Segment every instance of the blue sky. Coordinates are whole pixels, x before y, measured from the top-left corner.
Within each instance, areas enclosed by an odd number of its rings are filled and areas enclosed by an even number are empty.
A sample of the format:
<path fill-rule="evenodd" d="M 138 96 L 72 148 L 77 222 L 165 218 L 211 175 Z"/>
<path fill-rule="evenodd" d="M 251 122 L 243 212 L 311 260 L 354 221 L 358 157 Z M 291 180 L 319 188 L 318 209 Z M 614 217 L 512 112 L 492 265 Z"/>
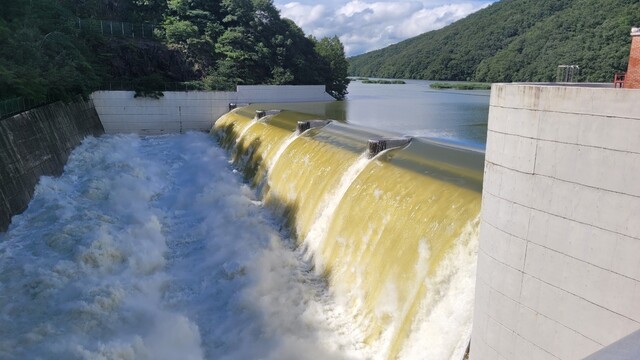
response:
<path fill-rule="evenodd" d="M 439 29 L 476 11 L 494 2 L 495 0 L 344 0 L 327 0 L 323 1 L 301 0 L 275 0 L 274 3 L 283 16 L 294 20 L 306 33 L 319 37 L 338 35 L 345 46 L 348 57 L 387 46 L 431 30 Z"/>

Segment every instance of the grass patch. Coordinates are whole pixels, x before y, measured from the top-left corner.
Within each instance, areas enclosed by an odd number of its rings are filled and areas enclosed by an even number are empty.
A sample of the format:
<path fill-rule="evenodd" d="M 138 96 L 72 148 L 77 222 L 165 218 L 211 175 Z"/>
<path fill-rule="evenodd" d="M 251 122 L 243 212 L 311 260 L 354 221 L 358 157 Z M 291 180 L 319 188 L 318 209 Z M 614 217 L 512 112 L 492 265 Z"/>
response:
<path fill-rule="evenodd" d="M 491 90 L 491 83 L 445 83 L 438 82 L 430 84 L 430 88 L 437 89 L 446 89 L 467 90 Z"/>
<path fill-rule="evenodd" d="M 372 80 L 368 79 L 366 80 L 362 80 L 362 83 L 365 84 L 406 84 L 406 82 L 402 80 Z"/>

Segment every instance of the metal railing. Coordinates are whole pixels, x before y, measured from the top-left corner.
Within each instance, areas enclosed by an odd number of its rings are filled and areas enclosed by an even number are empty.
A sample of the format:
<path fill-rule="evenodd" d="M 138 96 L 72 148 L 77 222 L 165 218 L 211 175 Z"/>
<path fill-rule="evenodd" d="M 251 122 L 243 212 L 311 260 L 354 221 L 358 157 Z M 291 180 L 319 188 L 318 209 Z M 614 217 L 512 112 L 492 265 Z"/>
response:
<path fill-rule="evenodd" d="M 154 30 L 162 28 L 160 25 L 147 23 L 131 23 L 106 20 L 86 19 L 77 18 L 75 26 L 82 31 L 91 32 L 105 36 L 118 37 L 143 38 L 158 38 Z"/>
<path fill-rule="evenodd" d="M 235 89 L 226 89 L 221 86 L 218 88 L 209 88 L 201 81 L 191 81 L 189 82 L 164 82 L 155 86 L 145 86 L 151 90 L 162 91 L 235 91 Z M 96 90 L 111 91 L 134 91 L 142 85 L 137 82 L 117 81 L 105 82 Z"/>
<path fill-rule="evenodd" d="M 580 67 L 577 65 L 559 65 L 557 69 L 556 82 L 577 82 L 580 74 Z"/>
<path fill-rule="evenodd" d="M 36 101 L 28 99 L 21 97 L 17 97 L 12 99 L 0 100 L 0 119 L 4 119 L 20 113 L 55 101 L 53 99 L 42 101 Z"/>
<path fill-rule="evenodd" d="M 626 72 L 616 72 L 614 75 L 614 87 L 617 88 L 624 88 L 624 83 L 626 75 Z"/>

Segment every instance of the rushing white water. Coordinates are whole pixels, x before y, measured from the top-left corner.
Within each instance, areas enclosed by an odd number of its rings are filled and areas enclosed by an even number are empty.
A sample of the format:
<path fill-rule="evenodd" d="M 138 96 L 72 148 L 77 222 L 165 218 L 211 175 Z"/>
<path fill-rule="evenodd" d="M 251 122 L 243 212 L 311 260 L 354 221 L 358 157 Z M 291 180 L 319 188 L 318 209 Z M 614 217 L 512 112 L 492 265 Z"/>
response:
<path fill-rule="evenodd" d="M 268 165 L 268 173 L 272 172 L 273 167 L 277 164 L 278 161 L 285 151 L 293 141 L 295 141 L 298 135 L 299 134 L 293 133 L 290 135 L 285 139 L 277 150 L 275 154 L 272 159 Z"/>
<path fill-rule="evenodd" d="M 328 231 L 331 221 L 340 202 L 357 176 L 362 172 L 369 162 L 367 155 L 363 152 L 342 176 L 338 185 L 333 191 L 327 193 L 320 208 L 322 209 L 318 217 L 314 222 L 305 239 L 304 244 L 307 248 L 305 259 L 308 261 L 314 261 L 316 273 L 321 274 L 324 270 L 324 264 L 320 256 L 315 256 L 319 251 Z"/>
<path fill-rule="evenodd" d="M 15 216 L 8 232 L 0 235 L 0 359 L 60 358 L 65 359 L 322 359 L 359 358 L 367 356 L 363 345 L 352 340 L 348 323 L 330 298 L 322 280 L 316 277 L 302 255 L 271 219 L 254 194 L 229 167 L 226 154 L 205 133 L 142 138 L 133 135 L 106 136 L 86 139 L 72 154 L 62 177 L 42 177 L 26 213 Z"/>

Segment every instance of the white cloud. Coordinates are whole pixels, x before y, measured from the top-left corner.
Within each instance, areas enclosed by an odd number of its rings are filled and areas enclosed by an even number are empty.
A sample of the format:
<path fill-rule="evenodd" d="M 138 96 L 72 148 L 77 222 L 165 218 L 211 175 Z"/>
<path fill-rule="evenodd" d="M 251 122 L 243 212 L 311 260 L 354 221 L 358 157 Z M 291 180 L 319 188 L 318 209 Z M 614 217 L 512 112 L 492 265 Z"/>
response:
<path fill-rule="evenodd" d="M 296 2 L 275 2 L 276 6 L 280 9 L 282 16 L 290 18 L 300 26 L 306 33 L 319 37 L 338 35 L 345 46 L 346 55 L 355 55 L 390 45 L 425 32 L 441 28 L 470 14 L 490 4 L 496 0 L 436 0 L 406 1 L 383 0 L 372 2 L 364 0 L 352 0 L 346 3 L 336 0 L 325 1 L 322 5 L 314 5 L 315 1 L 307 0 L 300 0 Z"/>
<path fill-rule="evenodd" d="M 309 26 L 315 26 L 316 23 L 320 21 L 325 14 L 325 6 L 321 5 L 307 5 L 296 2 L 290 2 L 279 7 L 282 16 L 291 19 L 299 26 L 304 29 Z"/>
<path fill-rule="evenodd" d="M 446 5 L 431 9 L 422 9 L 414 14 L 406 21 L 401 23 L 398 27 L 398 35 L 404 37 L 412 37 L 422 33 L 443 27 L 468 15 L 478 10 L 480 8 L 468 3 L 466 4 Z"/>
<path fill-rule="evenodd" d="M 422 8 L 421 4 L 417 2 L 381 2 L 369 3 L 358 0 L 351 1 L 337 10 L 335 14 L 351 17 L 357 14 L 365 14 L 366 21 L 375 21 L 384 20 L 390 18 L 398 18 L 409 14 Z"/>

